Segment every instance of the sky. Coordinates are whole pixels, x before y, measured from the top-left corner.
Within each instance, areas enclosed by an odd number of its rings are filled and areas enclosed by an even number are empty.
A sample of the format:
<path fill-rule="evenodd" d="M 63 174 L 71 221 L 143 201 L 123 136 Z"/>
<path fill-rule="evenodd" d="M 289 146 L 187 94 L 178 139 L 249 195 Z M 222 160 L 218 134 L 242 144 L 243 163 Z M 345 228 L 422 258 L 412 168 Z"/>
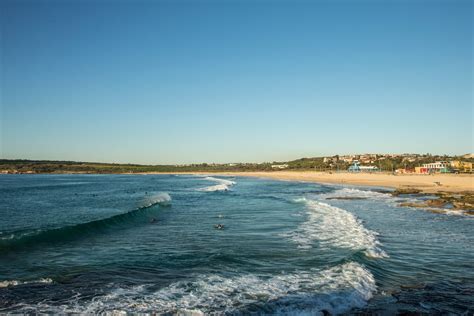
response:
<path fill-rule="evenodd" d="M 153 164 L 285 161 L 298 158 L 353 153 L 408 153 L 461 154 L 473 152 L 473 2 L 456 0 L 330 1 L 198 1 L 150 1 L 86 0 L 46 1 L 0 0 L 1 41 L 0 158 L 64 160 Z"/>

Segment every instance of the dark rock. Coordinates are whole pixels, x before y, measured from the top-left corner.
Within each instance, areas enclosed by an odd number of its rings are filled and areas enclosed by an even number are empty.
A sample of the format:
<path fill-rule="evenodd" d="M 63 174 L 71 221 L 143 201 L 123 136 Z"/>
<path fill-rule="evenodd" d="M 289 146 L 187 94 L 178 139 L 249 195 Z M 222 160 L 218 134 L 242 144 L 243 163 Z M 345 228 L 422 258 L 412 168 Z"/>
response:
<path fill-rule="evenodd" d="M 394 196 L 398 196 L 404 194 L 417 194 L 421 193 L 421 191 L 420 189 L 412 188 L 398 188 L 394 191 L 390 193 Z"/>

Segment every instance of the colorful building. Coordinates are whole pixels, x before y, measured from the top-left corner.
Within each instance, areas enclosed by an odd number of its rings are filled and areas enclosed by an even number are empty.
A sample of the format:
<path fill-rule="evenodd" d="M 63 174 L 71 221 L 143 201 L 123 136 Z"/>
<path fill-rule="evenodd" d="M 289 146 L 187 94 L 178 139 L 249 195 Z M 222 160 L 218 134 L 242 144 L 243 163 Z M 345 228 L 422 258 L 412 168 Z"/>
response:
<path fill-rule="evenodd" d="M 423 164 L 423 166 L 421 167 L 428 169 L 428 173 L 447 173 L 451 172 L 450 167 L 450 163 L 446 161 L 436 161 L 438 162 Z"/>
<path fill-rule="evenodd" d="M 424 167 L 415 167 L 415 173 L 420 174 L 427 174 L 429 173 L 429 169 Z"/>

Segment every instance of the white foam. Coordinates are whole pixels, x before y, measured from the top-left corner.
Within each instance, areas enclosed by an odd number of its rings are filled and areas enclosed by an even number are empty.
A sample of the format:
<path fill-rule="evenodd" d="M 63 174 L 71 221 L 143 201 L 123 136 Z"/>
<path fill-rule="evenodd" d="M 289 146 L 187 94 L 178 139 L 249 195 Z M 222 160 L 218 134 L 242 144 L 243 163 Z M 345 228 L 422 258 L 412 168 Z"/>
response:
<path fill-rule="evenodd" d="M 393 197 L 391 194 L 378 192 L 367 190 L 362 190 L 354 188 L 342 188 L 331 192 L 319 195 L 320 198 L 328 199 L 335 198 L 355 198 L 374 199 L 381 200 L 392 199 Z"/>
<path fill-rule="evenodd" d="M 42 284 L 50 284 L 53 282 L 52 279 L 48 278 L 43 278 L 36 280 L 26 281 L 8 280 L 0 281 L 0 288 L 3 288 L 15 286 L 25 284 L 37 284 L 35 283 Z"/>
<path fill-rule="evenodd" d="M 318 195 L 317 198 L 325 200 L 338 199 L 344 200 L 345 198 L 350 199 L 364 199 L 371 200 L 382 201 L 387 204 L 395 207 L 399 206 L 399 202 L 414 203 L 419 202 L 421 198 L 414 196 L 394 196 L 389 193 L 383 193 L 369 190 L 365 190 L 345 187 L 331 192 Z"/>
<path fill-rule="evenodd" d="M 467 214 L 467 212 L 466 210 L 456 209 L 446 209 L 442 208 L 426 207 L 425 210 L 435 213 L 444 214 L 452 216 L 462 216 L 468 218 L 474 218 L 474 216 Z"/>
<path fill-rule="evenodd" d="M 164 192 L 161 192 L 146 198 L 142 206 L 143 207 L 149 207 L 156 204 L 164 205 L 168 205 L 170 204 L 172 199 L 171 198 L 169 194 Z"/>
<path fill-rule="evenodd" d="M 219 183 L 216 185 L 210 186 L 202 188 L 196 189 L 199 191 L 211 192 L 218 191 L 227 191 L 231 189 L 229 188 L 235 184 L 235 182 L 233 181 L 212 177 L 206 177 L 205 180 L 213 181 Z"/>
<path fill-rule="evenodd" d="M 121 288 L 116 289 L 107 295 L 94 298 L 89 304 L 77 302 L 69 306 L 45 306 L 37 307 L 41 312 L 82 313 L 90 314 L 101 313 L 112 314 L 129 312 L 136 313 L 155 313 L 162 314 L 167 313 L 181 315 L 195 315 L 237 313 L 245 314 L 248 307 L 257 308 L 258 314 L 313 315 L 321 314 L 322 309 L 334 314 L 339 314 L 347 312 L 356 307 L 363 307 L 376 290 L 374 276 L 366 269 L 355 261 L 324 270 L 315 270 L 280 275 L 268 278 L 250 274 L 228 278 L 218 275 L 197 275 L 193 281 L 180 281 L 154 292 L 145 286 L 137 286 L 125 289 Z"/>
<path fill-rule="evenodd" d="M 15 238 L 15 235 L 13 234 L 11 234 L 7 236 L 2 236 L 1 235 L 0 240 L 10 240 Z"/>
<path fill-rule="evenodd" d="M 0 240 L 5 240 L 20 239 L 24 237 L 30 236 L 35 234 L 41 231 L 42 230 L 36 229 L 38 230 L 34 230 L 18 233 L 14 233 L 4 236 L 0 237 Z"/>
<path fill-rule="evenodd" d="M 358 219 L 352 214 L 340 208 L 332 206 L 328 204 L 304 198 L 295 200 L 297 202 L 302 202 L 306 204 L 307 212 L 307 220 L 298 227 L 296 231 L 282 234 L 295 242 L 299 248 L 307 249 L 312 248 L 314 241 L 318 241 L 320 249 L 345 248 L 359 250 L 364 250 L 367 256 L 376 258 L 387 257 L 387 254 L 379 247 L 380 243 L 376 237 L 377 233 L 366 229 Z"/>

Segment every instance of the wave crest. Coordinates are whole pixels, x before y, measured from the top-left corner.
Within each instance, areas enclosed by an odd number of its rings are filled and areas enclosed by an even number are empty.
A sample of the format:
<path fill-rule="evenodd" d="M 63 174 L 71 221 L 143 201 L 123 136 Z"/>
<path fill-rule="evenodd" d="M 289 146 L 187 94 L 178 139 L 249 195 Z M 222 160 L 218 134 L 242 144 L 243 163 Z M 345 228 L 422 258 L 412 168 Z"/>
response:
<path fill-rule="evenodd" d="M 152 291 L 149 287 L 142 285 L 129 288 L 119 288 L 104 296 L 95 298 L 89 304 L 70 302 L 70 306 L 41 306 L 40 312 L 67 313 L 121 313 L 125 312 L 191 315 L 216 314 L 257 314 L 261 315 L 276 314 L 318 314 L 325 310 L 333 314 L 339 314 L 347 312 L 354 308 L 364 307 L 376 290 L 375 280 L 372 274 L 363 266 L 354 261 L 325 270 L 315 270 L 285 274 L 267 278 L 251 274 L 228 278 L 218 275 L 199 275 L 192 281 L 182 281 L 173 283 L 168 286 L 157 291 Z"/>
<path fill-rule="evenodd" d="M 380 247 L 380 243 L 376 237 L 377 233 L 366 229 L 358 219 L 354 215 L 347 211 L 322 202 L 302 198 L 294 201 L 306 203 L 308 219 L 299 226 L 297 230 L 283 235 L 297 243 L 299 248 L 307 249 L 312 247 L 313 241 L 319 241 L 319 246 L 323 249 L 330 249 L 335 247 L 352 249 L 357 250 L 363 250 L 368 257 L 378 258 L 389 257 Z"/>
<path fill-rule="evenodd" d="M 393 198 L 391 194 L 387 193 L 383 193 L 369 190 L 363 190 L 352 188 L 342 188 L 329 193 L 321 194 L 318 196 L 325 199 L 344 198 L 352 198 L 373 199 L 380 200 Z"/>
<path fill-rule="evenodd" d="M 0 288 L 12 287 L 14 286 L 26 284 L 49 284 L 53 283 L 53 280 L 49 278 L 42 278 L 42 279 L 27 281 L 8 280 L 0 281 Z"/>
<path fill-rule="evenodd" d="M 162 205 L 165 206 L 170 205 L 172 200 L 169 194 L 167 193 L 161 192 L 163 193 L 158 193 L 147 198 L 144 203 L 142 207 L 150 207 L 156 204 Z"/>
<path fill-rule="evenodd" d="M 0 250 L 10 250 L 18 247 L 33 246 L 42 243 L 62 242 L 80 237 L 89 234 L 100 232 L 110 228 L 115 228 L 118 226 L 126 226 L 130 225 L 134 222 L 148 220 L 147 216 L 148 212 L 154 205 L 167 206 L 171 204 L 171 197 L 166 193 L 159 193 L 146 199 L 142 206 L 131 211 L 124 213 L 101 219 L 73 225 L 33 232 L 23 233 L 17 235 L 13 234 L 6 238 L 0 239 Z"/>
<path fill-rule="evenodd" d="M 231 189 L 229 188 L 236 184 L 236 182 L 224 179 L 217 178 L 213 177 L 207 177 L 203 179 L 206 180 L 217 182 L 219 184 L 215 185 L 197 189 L 197 191 L 211 192 L 220 191 L 227 191 Z"/>

